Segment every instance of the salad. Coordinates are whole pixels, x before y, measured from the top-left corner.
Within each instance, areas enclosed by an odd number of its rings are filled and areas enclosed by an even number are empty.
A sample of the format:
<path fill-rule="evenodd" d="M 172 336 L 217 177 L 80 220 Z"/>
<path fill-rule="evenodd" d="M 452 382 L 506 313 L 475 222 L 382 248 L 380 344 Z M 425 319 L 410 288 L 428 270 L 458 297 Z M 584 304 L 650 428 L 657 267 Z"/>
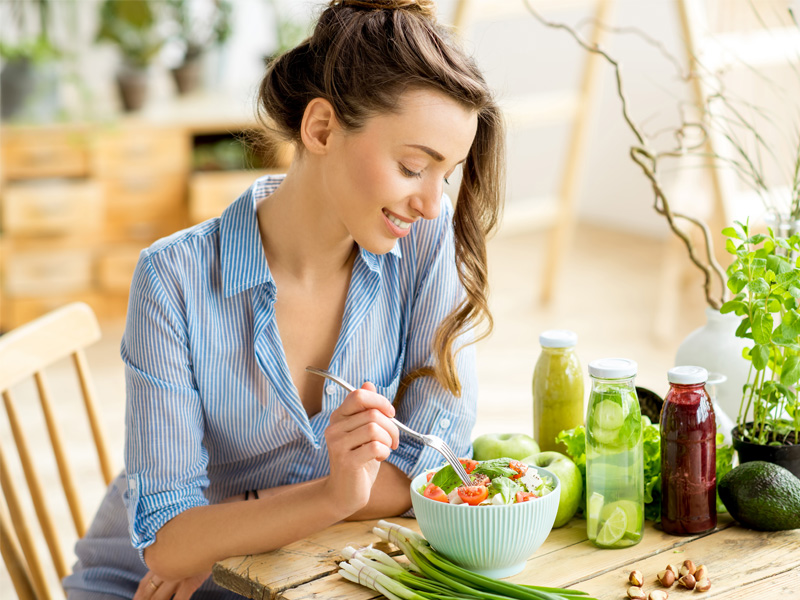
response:
<path fill-rule="evenodd" d="M 522 462 L 508 458 L 500 458 L 478 462 L 470 459 L 459 459 L 474 484 L 470 486 L 464 485 L 452 467 L 448 465 L 427 474 L 427 483 L 416 490 L 419 494 L 432 500 L 458 505 L 472 506 L 505 505 L 529 501 L 543 496 L 555 489 L 555 484 L 547 477 L 542 477 Z"/>

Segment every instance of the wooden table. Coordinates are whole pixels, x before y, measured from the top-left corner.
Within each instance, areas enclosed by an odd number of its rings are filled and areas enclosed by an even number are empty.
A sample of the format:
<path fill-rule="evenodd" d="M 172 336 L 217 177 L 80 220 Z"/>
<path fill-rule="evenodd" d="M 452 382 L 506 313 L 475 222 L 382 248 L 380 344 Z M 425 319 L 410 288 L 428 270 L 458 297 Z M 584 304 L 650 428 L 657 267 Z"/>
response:
<path fill-rule="evenodd" d="M 645 592 L 660 588 L 654 576 L 669 563 L 679 564 L 688 558 L 707 567 L 712 585 L 710 591 L 701 595 L 675 585 L 668 590 L 670 599 L 705 600 L 714 598 L 760 600 L 770 598 L 800 599 L 800 530 L 777 532 L 758 532 L 742 528 L 725 515 L 721 515 L 717 529 L 710 533 L 691 537 L 668 536 L 647 521 L 644 539 L 636 546 L 618 550 L 599 550 L 587 540 L 584 520 L 574 519 L 565 527 L 553 530 L 543 545 L 528 561 L 524 571 L 508 580 L 520 583 L 580 589 L 601 600 L 625 599 L 629 572 L 635 568 L 645 575 Z M 367 600 L 383 596 L 345 580 L 337 572 L 341 549 L 348 544 L 357 547 L 380 541 L 371 531 L 375 521 L 338 524 L 308 538 L 276 551 L 260 555 L 235 557 L 216 563 L 212 576 L 219 585 L 252 599 L 330 599 Z M 418 530 L 415 519 L 390 519 Z"/>

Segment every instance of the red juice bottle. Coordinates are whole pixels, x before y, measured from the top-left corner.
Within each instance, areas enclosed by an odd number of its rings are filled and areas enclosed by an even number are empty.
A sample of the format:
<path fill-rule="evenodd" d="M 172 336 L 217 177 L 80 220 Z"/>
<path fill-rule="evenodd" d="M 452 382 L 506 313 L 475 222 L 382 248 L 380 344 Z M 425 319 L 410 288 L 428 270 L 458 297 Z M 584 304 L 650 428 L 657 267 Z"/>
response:
<path fill-rule="evenodd" d="M 661 521 L 664 532 L 675 535 L 691 535 L 707 531 L 716 528 L 716 427 L 713 407 L 704 385 L 709 376 L 705 368 L 693 366 L 678 366 L 668 371 L 670 387 L 665 399 L 660 418 L 661 446 Z"/>

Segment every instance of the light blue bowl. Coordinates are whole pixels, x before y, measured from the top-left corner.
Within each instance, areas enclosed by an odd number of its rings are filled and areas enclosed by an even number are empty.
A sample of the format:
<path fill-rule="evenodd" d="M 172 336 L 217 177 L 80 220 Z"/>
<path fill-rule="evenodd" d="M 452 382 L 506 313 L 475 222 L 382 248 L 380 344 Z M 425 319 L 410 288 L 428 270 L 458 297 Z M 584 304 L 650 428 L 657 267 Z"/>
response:
<path fill-rule="evenodd" d="M 550 533 L 557 513 L 560 496 L 560 481 L 551 471 L 535 466 L 529 466 L 543 476 L 548 476 L 556 485 L 555 489 L 543 497 L 522 503 L 507 505 L 475 506 L 453 505 L 432 500 L 424 497 L 417 491 L 426 481 L 426 473 L 420 474 L 411 482 L 411 498 L 417 521 L 423 535 L 436 550 L 458 565 L 478 573 L 495 578 L 509 577 L 522 571 L 528 558 L 540 547 Z"/>

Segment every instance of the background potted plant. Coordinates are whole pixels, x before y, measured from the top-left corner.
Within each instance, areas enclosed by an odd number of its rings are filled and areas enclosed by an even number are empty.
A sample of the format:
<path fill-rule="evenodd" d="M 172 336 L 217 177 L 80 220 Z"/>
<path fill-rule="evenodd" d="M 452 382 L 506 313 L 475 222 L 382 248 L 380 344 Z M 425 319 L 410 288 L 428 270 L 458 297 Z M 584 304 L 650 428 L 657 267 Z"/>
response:
<path fill-rule="evenodd" d="M 167 4 L 170 10 L 170 17 L 174 25 L 175 30 L 171 38 L 181 46 L 182 54 L 181 64 L 171 70 L 179 94 L 186 94 L 196 89 L 201 81 L 202 59 L 204 53 L 215 46 L 223 45 L 229 38 L 232 30 L 231 25 L 232 4 L 227 0 L 168 0 Z"/>
<path fill-rule="evenodd" d="M 3 8 L 4 15 L 13 25 L 12 32 L 0 41 L 0 57 L 4 63 L 0 75 L 0 115 L 3 120 L 26 119 L 37 121 L 48 121 L 54 118 L 59 109 L 58 76 L 58 61 L 63 55 L 50 36 L 51 7 L 50 0 L 8 2 Z"/>
<path fill-rule="evenodd" d="M 585 50 L 601 57 L 612 67 L 624 122 L 635 138 L 629 149 L 630 157 L 647 179 L 652 189 L 654 210 L 665 218 L 671 230 L 685 247 L 690 261 L 702 272 L 708 324 L 688 336 L 676 352 L 676 364 L 697 364 L 728 378 L 716 386 L 720 403 L 730 417 L 735 418 L 752 363 L 741 357 L 748 340 L 736 335 L 742 319 L 733 312 L 723 313 L 719 310 L 730 297 L 726 271 L 716 257 L 717 249 L 721 250 L 724 236 L 715 236 L 707 223 L 691 211 L 690 202 L 682 211 L 664 174 L 700 168 L 711 173 L 730 168 L 758 198 L 778 233 L 787 237 L 796 231 L 800 212 L 800 108 L 796 95 L 786 95 L 786 81 L 774 82 L 762 75 L 757 85 L 770 91 L 766 96 L 785 101 L 789 115 L 780 114 L 748 101 L 730 89 L 726 71 L 708 69 L 689 51 L 688 62 L 671 55 L 663 44 L 634 27 L 614 28 L 601 24 L 607 30 L 636 36 L 654 60 L 665 60 L 674 67 L 676 78 L 685 83 L 685 90 L 704 89 L 702 104 L 671 96 L 662 111 L 652 103 L 655 94 L 647 98 L 644 115 L 637 118 L 627 92 L 620 62 L 607 51 L 584 40 L 576 29 L 566 24 L 547 20 L 526 1 L 529 11 L 544 26 L 565 31 Z M 798 26 L 793 13 L 778 15 L 777 11 L 769 18 L 783 20 L 789 28 Z M 764 24 L 763 18 L 753 6 L 755 24 Z M 776 172 L 785 185 L 776 187 L 774 179 Z M 724 143 L 711 148 L 709 139 Z M 790 66 L 795 54 L 785 57 Z M 794 75 L 800 77 L 800 71 L 793 69 Z"/>
<path fill-rule="evenodd" d="M 727 250 L 736 257 L 728 268 L 728 287 L 735 295 L 720 308 L 723 313 L 733 312 L 742 319 L 736 335 L 751 340 L 753 345 L 746 350 L 745 356 L 751 363 L 748 379 L 744 387 L 736 426 L 733 432 L 733 442 L 741 462 L 761 460 L 781 465 L 800 477 L 800 404 L 796 387 L 800 377 L 800 264 L 797 257 L 800 250 L 800 235 L 795 234 L 788 238 L 777 236 L 770 227 L 767 234 L 752 234 L 748 225 L 737 222 L 735 226 L 722 231 L 728 237 Z"/>
<path fill-rule="evenodd" d="M 117 76 L 123 107 L 127 111 L 135 111 L 142 107 L 146 99 L 148 90 L 148 69 L 161 50 L 166 40 L 153 3 L 147 0 L 105 0 L 100 8 L 100 24 L 96 40 L 114 43 L 121 53 L 122 61 Z"/>

